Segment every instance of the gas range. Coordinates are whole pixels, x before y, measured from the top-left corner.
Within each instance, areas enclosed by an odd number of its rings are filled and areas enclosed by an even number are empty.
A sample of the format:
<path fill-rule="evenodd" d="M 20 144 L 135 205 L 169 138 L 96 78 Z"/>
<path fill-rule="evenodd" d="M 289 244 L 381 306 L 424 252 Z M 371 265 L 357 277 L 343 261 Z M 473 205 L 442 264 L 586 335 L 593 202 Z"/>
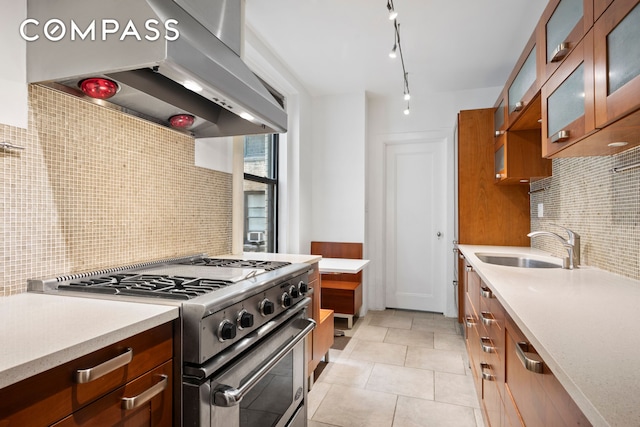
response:
<path fill-rule="evenodd" d="M 308 281 L 309 264 L 211 258 L 201 254 L 192 256 L 126 266 L 41 280 L 28 280 L 28 291 L 65 295 L 173 305 L 180 308 L 179 327 L 174 328 L 174 340 L 180 347 L 174 354 L 175 375 L 181 378 L 182 387 L 174 389 L 174 411 L 179 411 L 183 426 L 285 426 L 298 425 L 306 419 L 305 339 L 315 326 L 315 322 L 307 316 L 307 308 L 310 303 Z M 249 404 L 239 403 L 245 395 L 250 395 Z M 254 418 L 256 422 L 247 424 L 243 420 Z M 272 381 L 274 375 L 281 380 Z"/>
<path fill-rule="evenodd" d="M 138 264 L 41 280 L 28 280 L 28 291 L 161 304 L 176 305 L 181 309 L 183 344 L 183 362 L 198 364 L 202 363 L 246 336 L 304 299 L 308 291 L 308 265 L 284 262 L 209 258 L 203 254 Z"/>

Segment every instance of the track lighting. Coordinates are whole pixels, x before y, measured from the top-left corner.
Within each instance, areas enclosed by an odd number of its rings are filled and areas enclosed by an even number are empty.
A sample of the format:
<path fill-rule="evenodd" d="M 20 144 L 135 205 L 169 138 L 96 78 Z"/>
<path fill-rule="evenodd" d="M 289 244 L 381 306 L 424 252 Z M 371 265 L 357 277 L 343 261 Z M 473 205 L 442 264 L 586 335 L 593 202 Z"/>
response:
<path fill-rule="evenodd" d="M 398 13 L 395 11 L 392 0 L 388 0 L 387 3 L 387 7 L 389 14 L 388 16 L 389 20 L 395 20 L 397 17 Z"/>
<path fill-rule="evenodd" d="M 403 99 L 407 102 L 407 106 L 403 113 L 408 116 L 410 112 L 409 101 L 411 98 L 408 80 L 408 73 L 406 70 L 403 55 L 400 34 L 400 24 L 396 21 L 397 14 L 393 5 L 393 0 L 387 0 L 387 8 L 389 12 L 390 19 L 393 19 L 394 31 L 394 42 L 393 47 L 389 55 L 390 58 L 396 58 L 399 51 L 401 63 L 403 73 L 404 93 Z"/>
<path fill-rule="evenodd" d="M 393 59 L 395 59 L 397 56 L 397 52 L 396 54 L 397 48 L 397 44 L 394 43 L 393 47 L 389 54 L 389 57 Z"/>

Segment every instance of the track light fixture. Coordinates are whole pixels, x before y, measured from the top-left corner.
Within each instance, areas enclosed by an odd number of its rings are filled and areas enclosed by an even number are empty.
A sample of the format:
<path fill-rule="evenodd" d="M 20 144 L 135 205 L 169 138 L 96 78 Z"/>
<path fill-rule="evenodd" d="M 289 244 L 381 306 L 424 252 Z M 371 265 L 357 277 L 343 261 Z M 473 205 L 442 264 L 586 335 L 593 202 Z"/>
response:
<path fill-rule="evenodd" d="M 393 47 L 389 55 L 390 58 L 397 58 L 397 52 L 399 52 L 400 56 L 403 74 L 404 92 L 404 100 L 407 101 L 407 106 L 403 113 L 407 116 L 410 112 L 409 100 L 411 99 L 408 78 L 408 73 L 406 70 L 403 55 L 400 37 L 400 24 L 396 21 L 397 13 L 393 4 L 393 0 L 387 0 L 387 8 L 389 12 L 389 19 L 393 20 L 394 28 L 394 42 Z"/>
<path fill-rule="evenodd" d="M 396 19 L 398 14 L 395 10 L 394 5 L 393 7 L 393 2 L 392 0 L 388 0 L 387 3 L 387 7 L 389 15 L 388 16 L 389 20 L 394 20 Z"/>

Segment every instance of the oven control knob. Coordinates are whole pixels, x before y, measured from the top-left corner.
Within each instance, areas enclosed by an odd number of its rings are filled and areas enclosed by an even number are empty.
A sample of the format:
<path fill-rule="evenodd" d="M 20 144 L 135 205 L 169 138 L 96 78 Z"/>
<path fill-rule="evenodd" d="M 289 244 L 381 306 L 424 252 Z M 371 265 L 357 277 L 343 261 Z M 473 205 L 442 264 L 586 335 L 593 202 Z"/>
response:
<path fill-rule="evenodd" d="M 308 285 L 304 281 L 300 281 L 298 285 L 298 289 L 300 293 L 304 295 L 305 294 L 308 292 Z"/>
<path fill-rule="evenodd" d="M 238 314 L 237 319 L 237 323 L 238 329 L 243 330 L 241 329 L 252 327 L 254 323 L 254 318 L 253 314 L 250 313 L 245 310 L 241 310 Z"/>
<path fill-rule="evenodd" d="M 300 292 L 298 288 L 294 286 L 291 286 L 289 290 L 289 293 L 292 298 L 297 298 L 300 296 Z"/>
<path fill-rule="evenodd" d="M 290 307 L 292 303 L 292 299 L 290 295 L 286 292 L 282 294 L 280 301 L 283 308 L 285 308 Z"/>
<path fill-rule="evenodd" d="M 275 309 L 274 303 L 265 298 L 265 299 L 260 302 L 259 307 L 259 312 L 264 316 L 270 315 L 274 313 Z"/>
<path fill-rule="evenodd" d="M 233 323 L 226 319 L 219 324 L 218 329 L 218 338 L 220 342 L 221 342 L 235 338 L 236 334 L 236 327 Z"/>

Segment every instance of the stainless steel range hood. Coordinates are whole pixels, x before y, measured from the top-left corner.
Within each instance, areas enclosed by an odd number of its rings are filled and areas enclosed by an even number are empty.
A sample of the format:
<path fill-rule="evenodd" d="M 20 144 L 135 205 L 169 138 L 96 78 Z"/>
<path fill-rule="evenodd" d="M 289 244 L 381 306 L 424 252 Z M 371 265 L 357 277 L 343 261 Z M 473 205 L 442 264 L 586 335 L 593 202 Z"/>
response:
<path fill-rule="evenodd" d="M 283 106 L 240 58 L 242 19 L 241 0 L 28 0 L 28 20 L 22 25 L 25 36 L 36 40 L 27 42 L 28 80 L 32 83 L 40 83 L 84 97 L 78 86 L 80 81 L 89 77 L 105 77 L 117 82 L 120 88 L 119 93 L 105 101 L 93 101 L 167 125 L 170 116 L 186 113 L 196 116 L 195 123 L 187 130 L 197 137 L 209 137 L 286 132 L 287 116 Z"/>

